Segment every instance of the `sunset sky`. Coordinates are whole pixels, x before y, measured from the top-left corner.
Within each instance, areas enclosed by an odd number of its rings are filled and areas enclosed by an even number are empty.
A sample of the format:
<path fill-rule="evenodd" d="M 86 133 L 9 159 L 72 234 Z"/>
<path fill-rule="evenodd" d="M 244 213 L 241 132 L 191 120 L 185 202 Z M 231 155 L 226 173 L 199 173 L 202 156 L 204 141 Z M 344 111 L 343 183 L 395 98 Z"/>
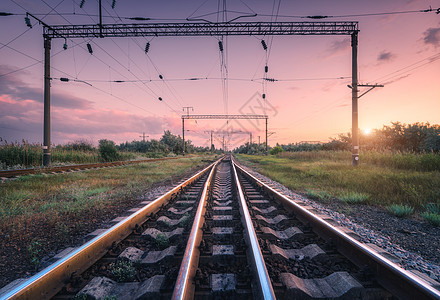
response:
<path fill-rule="evenodd" d="M 96 143 L 100 139 L 110 139 L 118 143 L 140 139 L 143 132 L 151 138 L 159 139 L 165 130 L 181 135 L 182 107 L 194 107 L 190 114 L 267 114 L 269 118 L 269 144 L 308 141 L 327 141 L 351 130 L 351 92 L 347 85 L 351 83 L 351 49 L 349 36 L 248 36 L 225 38 L 223 56 L 219 50 L 219 37 L 99 38 L 67 39 L 68 50 L 63 50 L 64 39 L 53 39 L 51 52 L 52 102 L 52 143 L 58 144 L 83 139 Z M 440 124 L 440 15 L 435 12 L 440 6 L 440 1 L 416 0 L 359 1 L 347 0 L 279 1 L 258 0 L 228 1 L 219 0 L 164 1 L 117 0 L 112 10 L 112 0 L 103 0 L 103 23 L 164 22 L 186 22 L 186 18 L 226 21 L 242 16 L 238 21 L 314 21 L 303 17 L 317 15 L 330 16 L 324 21 L 359 21 L 359 83 L 364 84 L 385 84 L 383 88 L 374 89 L 359 100 L 359 126 L 361 130 L 381 127 L 395 121 L 404 123 L 425 122 Z M 27 27 L 24 19 L 26 11 L 32 13 L 50 25 L 97 24 L 98 0 L 85 0 L 82 9 L 78 0 L 1 0 L 0 11 L 15 14 L 10 16 L 0 16 L 0 137 L 9 142 L 25 140 L 40 143 L 43 139 L 43 49 L 42 26 L 32 18 L 33 29 Z M 264 140 L 264 122 L 192 120 L 187 122 L 185 136 L 199 146 L 209 146 L 209 131 L 229 130 L 251 132 L 255 141 Z M 246 134 L 237 134 L 229 138 L 229 148 L 237 147 L 250 137 Z M 268 77 L 277 80 L 263 85 L 264 67 L 268 64 Z M 222 88 L 222 78 L 227 73 L 228 90 Z M 131 21 L 129 17 L 146 17 L 151 21 Z M 269 47 L 266 52 L 260 43 L 263 38 Z M 93 54 L 88 53 L 86 43 L 91 43 Z M 221 135 L 217 135 L 216 147 L 220 147 Z M 148 53 L 144 51 L 147 41 L 151 44 Z M 68 77 L 70 82 L 60 82 L 61 77 Z M 418 12 L 431 8 L 435 11 Z M 265 92 L 266 100 L 260 98 Z"/>

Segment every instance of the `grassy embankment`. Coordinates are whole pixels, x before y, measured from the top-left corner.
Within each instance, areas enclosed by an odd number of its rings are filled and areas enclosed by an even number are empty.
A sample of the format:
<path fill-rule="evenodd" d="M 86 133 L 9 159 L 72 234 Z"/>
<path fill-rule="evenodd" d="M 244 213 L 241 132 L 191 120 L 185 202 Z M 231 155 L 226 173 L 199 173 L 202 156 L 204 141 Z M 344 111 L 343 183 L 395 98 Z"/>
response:
<path fill-rule="evenodd" d="M 43 154 L 42 146 L 38 144 L 32 144 L 24 142 L 22 143 L 12 143 L 0 145 L 0 169 L 30 167 L 42 166 Z M 96 163 L 103 162 L 98 149 L 93 148 L 84 150 L 67 149 L 67 147 L 59 146 L 51 148 L 51 160 L 54 165 L 67 164 L 75 164 Z M 121 160 L 128 160 L 133 159 L 141 154 L 135 154 L 131 152 L 120 152 Z"/>
<path fill-rule="evenodd" d="M 16 180 L 3 183 L 0 188 L 0 240 L 6 237 L 9 245 L 14 244 L 15 239 L 25 240 L 30 244 L 32 240 L 38 240 L 43 246 L 45 240 L 56 237 L 61 240 L 67 240 L 76 233 L 81 232 L 84 219 L 88 222 L 95 218 L 100 220 L 105 219 L 106 213 L 110 217 L 119 206 L 129 203 L 136 203 L 136 198 L 155 183 L 180 175 L 193 168 L 200 167 L 207 164 L 203 160 L 210 159 L 214 156 L 195 156 L 150 163 L 144 163 L 127 166 L 62 174 L 48 175 L 23 176 Z M 40 229 L 47 229 L 48 231 L 42 233 Z"/>
<path fill-rule="evenodd" d="M 325 202 L 333 198 L 349 203 L 361 202 L 372 205 L 376 205 L 389 208 L 394 204 L 411 206 L 422 213 L 430 202 L 440 207 L 440 156 L 433 154 L 418 155 L 414 154 L 398 154 L 371 152 L 363 152 L 360 157 L 361 165 L 355 168 L 351 166 L 351 152 L 318 151 L 316 152 L 298 152 L 282 153 L 276 156 L 263 156 L 237 155 L 243 163 L 256 167 L 263 174 L 281 183 L 290 189 L 305 193 L 310 196 Z"/>

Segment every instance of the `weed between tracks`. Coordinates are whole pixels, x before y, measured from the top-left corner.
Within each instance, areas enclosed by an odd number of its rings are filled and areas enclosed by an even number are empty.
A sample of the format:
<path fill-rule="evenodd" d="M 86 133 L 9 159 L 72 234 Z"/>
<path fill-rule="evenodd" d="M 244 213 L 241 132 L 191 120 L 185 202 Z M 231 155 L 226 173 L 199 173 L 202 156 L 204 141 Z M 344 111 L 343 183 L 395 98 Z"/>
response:
<path fill-rule="evenodd" d="M 440 159 L 440 155 L 428 154 L 424 155 L 379 153 L 366 152 L 360 157 L 361 165 L 355 168 L 351 166 L 351 153 L 346 152 L 317 151 L 313 152 L 283 153 L 277 156 L 261 156 L 241 155 L 237 157 L 245 164 L 257 167 L 261 173 L 279 182 L 293 190 L 304 192 L 310 197 L 326 202 L 334 198 L 351 203 L 359 203 L 359 202 L 387 207 L 393 204 L 401 204 L 408 205 L 422 211 L 427 203 L 435 203 L 440 206 L 440 172 L 435 163 Z M 435 162 L 429 166 L 428 161 Z"/>

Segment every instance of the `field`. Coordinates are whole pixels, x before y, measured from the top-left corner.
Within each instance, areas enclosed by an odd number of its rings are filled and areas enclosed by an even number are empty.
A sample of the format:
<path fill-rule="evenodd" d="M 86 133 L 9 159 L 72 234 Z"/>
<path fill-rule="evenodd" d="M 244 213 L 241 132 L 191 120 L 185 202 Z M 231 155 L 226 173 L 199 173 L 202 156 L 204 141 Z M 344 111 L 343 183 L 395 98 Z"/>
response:
<path fill-rule="evenodd" d="M 131 208 L 142 200 L 138 199 L 147 190 L 159 182 L 173 182 L 183 174 L 207 164 L 206 160 L 213 159 L 213 156 L 194 156 L 153 163 L 142 163 L 134 165 L 61 174 L 23 176 L 16 180 L 8 181 L 0 185 L 0 257 L 7 258 L 14 257 L 18 261 L 17 265 L 27 264 L 29 271 L 37 267 L 41 258 L 58 249 L 54 249 L 53 245 L 60 247 L 73 243 L 85 233 L 95 229 L 100 222 L 110 220 L 128 208 Z M 0 267 L 7 272 L 8 268 L 1 267 L 3 259 L 0 259 Z M 0 278 L 6 274 L 0 273 Z M 5 283 L 0 281 L 0 286 Z"/>
<path fill-rule="evenodd" d="M 399 154 L 372 152 L 361 153 L 360 159 L 361 165 L 355 168 L 351 166 L 351 153 L 343 151 L 317 151 L 313 152 L 285 152 L 275 156 L 261 156 L 241 155 L 237 156 L 245 164 L 256 167 L 259 172 L 281 183 L 290 189 L 307 194 L 313 198 L 317 198 L 323 201 L 329 201 L 336 198 L 340 201 L 352 203 L 359 202 L 382 207 L 389 207 L 393 204 L 408 205 L 422 212 L 429 203 L 440 205 L 440 156 L 433 154 Z"/>

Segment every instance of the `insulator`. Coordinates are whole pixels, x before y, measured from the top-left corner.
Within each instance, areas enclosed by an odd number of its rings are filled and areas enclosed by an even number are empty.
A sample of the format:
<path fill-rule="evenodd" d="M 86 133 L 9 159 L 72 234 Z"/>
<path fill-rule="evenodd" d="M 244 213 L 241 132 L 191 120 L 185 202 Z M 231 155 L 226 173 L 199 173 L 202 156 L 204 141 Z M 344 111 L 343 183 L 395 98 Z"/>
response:
<path fill-rule="evenodd" d="M 268 73 L 268 66 L 266 64 L 265 69 L 265 73 Z"/>
<path fill-rule="evenodd" d="M 85 0 L 81 0 L 80 7 L 81 8 L 82 8 L 85 2 Z"/>
<path fill-rule="evenodd" d="M 64 43 L 63 45 L 63 49 L 66 50 L 68 47 L 67 43 Z"/>
<path fill-rule="evenodd" d="M 69 78 L 65 78 L 64 77 L 60 78 L 60 81 L 64 82 L 68 82 L 69 80 Z"/>
<path fill-rule="evenodd" d="M 113 0 L 112 3 L 111 7 L 112 7 L 113 10 L 115 8 L 116 0 Z"/>
<path fill-rule="evenodd" d="M 158 100 L 162 101 L 163 100 L 162 97 L 159 97 Z"/>
<path fill-rule="evenodd" d="M 267 50 L 267 46 L 265 41 L 263 40 L 261 40 L 261 44 L 262 44 L 264 50 Z"/>
<path fill-rule="evenodd" d="M 159 77 L 162 81 L 163 77 L 162 74 L 161 76 L 160 74 Z"/>
<path fill-rule="evenodd" d="M 149 52 L 150 44 L 151 43 L 147 42 L 145 48 L 145 53 L 148 53 Z"/>
<path fill-rule="evenodd" d="M 30 28 L 32 28 L 32 25 L 29 17 L 25 17 L 25 21 L 26 25 Z"/>
<path fill-rule="evenodd" d="M 262 95 L 263 100 L 264 99 L 266 98 L 266 94 L 264 92 Z"/>
<path fill-rule="evenodd" d="M 88 43 L 87 42 L 87 47 L 90 54 L 93 54 L 92 46 Z"/>
<path fill-rule="evenodd" d="M 222 51 L 224 50 L 222 41 L 219 41 L 218 43 L 220 52 L 224 52 Z"/>

